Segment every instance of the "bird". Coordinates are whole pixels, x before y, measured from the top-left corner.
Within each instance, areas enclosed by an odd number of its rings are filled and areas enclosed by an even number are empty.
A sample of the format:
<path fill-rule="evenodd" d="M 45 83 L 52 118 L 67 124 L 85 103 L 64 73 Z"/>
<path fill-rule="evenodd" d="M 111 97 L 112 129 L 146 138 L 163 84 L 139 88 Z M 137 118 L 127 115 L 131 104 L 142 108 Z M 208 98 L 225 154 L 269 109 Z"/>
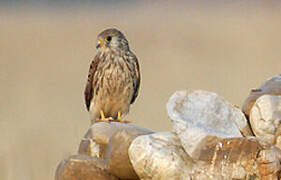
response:
<path fill-rule="evenodd" d="M 140 86 L 141 75 L 138 60 L 135 54 L 130 50 L 128 41 L 122 32 L 115 28 L 110 28 L 101 32 L 97 37 L 97 41 L 96 45 L 97 53 L 90 65 L 87 82 L 84 93 L 86 107 L 89 112 L 92 124 L 96 122 L 108 122 L 115 121 L 123 123 L 129 123 L 130 121 L 123 120 L 124 116 L 129 113 L 130 105 L 134 103 L 138 95 Z"/>

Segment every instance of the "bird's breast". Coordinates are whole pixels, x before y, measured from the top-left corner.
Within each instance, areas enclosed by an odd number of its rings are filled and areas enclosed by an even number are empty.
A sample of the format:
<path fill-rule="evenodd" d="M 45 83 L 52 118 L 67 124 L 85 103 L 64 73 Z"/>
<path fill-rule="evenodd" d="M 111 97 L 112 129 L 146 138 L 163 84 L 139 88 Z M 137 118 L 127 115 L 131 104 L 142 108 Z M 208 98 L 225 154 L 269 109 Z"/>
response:
<path fill-rule="evenodd" d="M 97 81 L 96 86 L 97 90 L 96 92 L 97 94 L 101 93 L 104 96 L 109 96 L 113 98 L 113 96 L 127 96 L 127 97 L 131 95 L 131 91 L 133 90 L 133 81 L 130 68 L 130 64 L 125 60 L 121 57 L 116 57 L 112 60 L 108 60 L 101 63 L 98 72 L 95 77 Z"/>

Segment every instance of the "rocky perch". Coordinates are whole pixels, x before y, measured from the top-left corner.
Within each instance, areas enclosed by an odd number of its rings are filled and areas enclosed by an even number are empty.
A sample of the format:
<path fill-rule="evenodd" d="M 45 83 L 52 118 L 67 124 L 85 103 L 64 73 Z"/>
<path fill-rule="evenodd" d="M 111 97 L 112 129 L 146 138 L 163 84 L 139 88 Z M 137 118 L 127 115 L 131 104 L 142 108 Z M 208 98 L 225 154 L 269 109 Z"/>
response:
<path fill-rule="evenodd" d="M 221 97 L 214 93 L 201 90 L 191 90 L 179 91 L 173 94 L 167 104 L 167 111 L 173 125 L 172 131 L 162 132 L 156 132 L 130 124 L 123 124 L 116 122 L 107 123 L 101 122 L 93 124 L 81 141 L 77 155 L 73 155 L 61 161 L 57 168 L 55 180 L 124 180 L 128 179 L 159 180 L 173 179 L 186 180 L 227 180 L 231 179 L 240 180 L 253 180 L 257 179 L 266 180 L 275 180 L 280 179 L 281 143 L 281 74 L 268 80 L 257 89 L 252 90 L 244 103 L 242 110 L 232 105 Z"/>

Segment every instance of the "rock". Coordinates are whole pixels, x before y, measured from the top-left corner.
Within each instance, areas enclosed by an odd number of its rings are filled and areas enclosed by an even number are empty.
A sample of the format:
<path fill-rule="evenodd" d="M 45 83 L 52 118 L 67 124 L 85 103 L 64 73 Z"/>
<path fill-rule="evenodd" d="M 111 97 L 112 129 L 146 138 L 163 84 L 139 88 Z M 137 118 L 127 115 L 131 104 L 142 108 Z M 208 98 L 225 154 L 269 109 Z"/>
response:
<path fill-rule="evenodd" d="M 250 122 L 254 133 L 257 137 L 270 144 L 276 144 L 280 149 L 281 147 L 281 142 L 280 144 L 281 134 L 281 96 L 267 95 L 263 95 L 257 99 L 251 110 L 250 115 Z"/>
<path fill-rule="evenodd" d="M 139 136 L 133 141 L 129 149 L 129 156 L 136 172 L 141 179 L 146 180 L 171 179 L 204 180 L 227 180 L 229 179 L 244 180 L 250 179 L 255 180 L 266 179 L 277 180 L 280 173 L 281 150 L 279 148 L 271 147 L 263 147 L 256 138 L 250 137 L 222 138 L 214 136 L 209 136 L 201 141 L 200 145 L 196 148 L 196 160 L 191 159 L 185 152 L 181 145 L 179 138 L 173 132 L 160 132 L 152 134 Z"/>
<path fill-rule="evenodd" d="M 81 154 L 102 158 L 105 162 L 108 167 L 109 172 L 122 179 L 138 179 L 129 159 L 128 153 L 128 149 L 131 143 L 136 137 L 140 135 L 149 134 L 153 133 L 153 131 L 130 124 L 127 124 L 115 122 L 107 123 L 103 122 L 99 122 L 92 125 L 82 140 L 78 151 L 80 155 Z"/>
<path fill-rule="evenodd" d="M 271 95 L 281 95 L 281 74 L 279 75 L 273 76 L 273 77 L 265 81 L 259 88 L 253 89 L 251 91 L 249 95 L 245 101 L 244 101 L 242 109 L 246 116 L 249 117 L 252 107 L 257 99 L 261 96 L 266 94 Z"/>
<path fill-rule="evenodd" d="M 107 169 L 105 162 L 99 159 L 92 157 L 84 155 L 74 155 L 62 161 L 59 165 L 56 172 L 55 179 L 56 180 L 108 180 L 118 180 L 118 178 L 110 174 Z"/>
<path fill-rule="evenodd" d="M 188 179 L 188 172 L 191 171 L 194 164 L 194 161 L 187 155 L 182 147 L 179 139 L 174 133 L 168 132 L 159 132 L 153 134 L 147 135 L 143 135 L 136 138 L 132 143 L 129 149 L 129 156 L 136 172 L 141 179 L 146 180 L 174 179 Z"/>
<path fill-rule="evenodd" d="M 214 93 L 200 90 L 189 90 L 185 91 L 179 91 L 173 94 L 169 100 L 167 104 L 167 108 L 169 116 L 172 121 L 173 126 L 173 130 L 179 137 L 184 148 L 189 154 L 194 159 L 194 154 L 197 147 L 203 139 L 207 138 L 211 138 L 213 136 L 217 136 L 223 138 L 242 137 L 241 131 L 247 132 L 244 130 L 246 129 L 250 130 L 245 117 L 242 112 L 232 106 L 225 100 Z"/>
<path fill-rule="evenodd" d="M 205 146 L 202 145 L 201 147 L 197 149 L 198 159 L 190 175 L 192 179 L 205 180 L 217 179 L 220 180 L 237 179 L 241 180 L 252 179 L 277 179 L 277 177 L 280 172 L 280 158 L 279 160 L 281 154 L 279 148 L 273 149 L 264 149 L 255 138 L 227 138 L 223 139 L 215 137 L 210 141 L 205 141 Z"/>
<path fill-rule="evenodd" d="M 244 137 L 248 136 L 252 136 L 254 135 L 248 121 L 245 116 L 243 112 L 238 108 L 234 106 L 233 109 L 233 111 L 236 111 L 237 116 L 239 116 L 242 118 L 235 118 L 235 123 L 238 127 L 241 133 Z M 241 115 L 238 115 L 239 114 Z"/>
<path fill-rule="evenodd" d="M 262 177 L 265 179 L 278 179 L 278 177 L 280 173 L 281 166 L 280 165 L 280 159 L 281 151 L 279 148 L 271 147 L 270 149 L 266 149 L 259 152 L 258 157 L 258 167 L 257 167 L 260 173 L 261 177 Z"/>
<path fill-rule="evenodd" d="M 78 149 L 78 154 L 82 154 L 94 157 L 103 158 L 104 158 L 106 149 L 106 144 L 98 144 L 90 138 L 83 138 L 80 143 L 79 150 Z"/>
<path fill-rule="evenodd" d="M 146 133 L 132 130 L 133 129 L 124 129 L 115 133 L 112 137 L 108 145 L 107 153 L 106 157 L 106 161 L 109 167 L 110 172 L 115 175 L 122 179 L 139 179 L 136 173 L 135 172 L 133 167 L 129 158 L 128 151 L 129 147 L 134 139 L 140 135 L 147 134 L 147 131 Z"/>
<path fill-rule="evenodd" d="M 136 126 L 131 124 L 127 124 L 115 122 L 107 123 L 103 122 L 100 122 L 93 124 L 85 135 L 80 144 L 79 149 L 79 153 L 81 154 L 85 154 L 90 155 L 96 157 L 105 157 L 106 152 L 106 148 L 109 142 L 112 135 L 119 131 L 126 129 L 126 130 L 133 131 L 140 134 L 146 134 L 153 133 L 153 131 L 151 130 Z"/>

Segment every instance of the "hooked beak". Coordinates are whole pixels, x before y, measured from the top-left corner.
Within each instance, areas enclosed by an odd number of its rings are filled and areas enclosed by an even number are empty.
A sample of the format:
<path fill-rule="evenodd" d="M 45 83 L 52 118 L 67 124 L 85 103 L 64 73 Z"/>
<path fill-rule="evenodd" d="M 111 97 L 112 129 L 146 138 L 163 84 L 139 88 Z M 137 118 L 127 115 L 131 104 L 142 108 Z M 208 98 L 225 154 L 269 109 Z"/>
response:
<path fill-rule="evenodd" d="M 96 46 L 97 50 L 98 49 L 101 47 L 103 47 L 104 43 L 102 40 L 98 40 L 98 42 Z"/>

